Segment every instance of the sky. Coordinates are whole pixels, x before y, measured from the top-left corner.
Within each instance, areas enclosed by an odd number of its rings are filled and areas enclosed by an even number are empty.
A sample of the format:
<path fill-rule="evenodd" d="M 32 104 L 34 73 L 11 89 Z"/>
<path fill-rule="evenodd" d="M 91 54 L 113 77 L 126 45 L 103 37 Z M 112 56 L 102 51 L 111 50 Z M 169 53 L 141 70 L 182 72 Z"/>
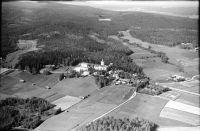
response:
<path fill-rule="evenodd" d="M 151 6 L 166 7 L 198 7 L 198 1 L 88 1 L 89 3 L 93 3 L 101 5 L 111 5 L 109 6 L 116 5 L 121 6 L 132 5 L 147 6 Z"/>

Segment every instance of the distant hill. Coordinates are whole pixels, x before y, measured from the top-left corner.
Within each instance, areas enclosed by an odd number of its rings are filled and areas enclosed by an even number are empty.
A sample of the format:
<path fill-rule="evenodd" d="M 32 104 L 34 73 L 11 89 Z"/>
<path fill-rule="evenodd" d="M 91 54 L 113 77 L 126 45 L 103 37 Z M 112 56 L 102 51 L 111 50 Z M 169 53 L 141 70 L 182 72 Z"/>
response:
<path fill-rule="evenodd" d="M 198 20 L 193 19 L 176 17 L 168 16 L 157 14 L 153 14 L 138 12 L 118 12 L 99 9 L 91 7 L 85 6 L 66 5 L 53 2 L 40 2 L 2 2 L 2 41 L 1 45 L 2 49 L 1 57 L 5 57 L 9 53 L 14 51 L 17 49 L 16 44 L 21 35 L 30 33 L 31 35 L 25 39 L 39 39 L 38 35 L 42 33 L 47 33 L 53 31 L 60 31 L 62 35 L 66 34 L 70 34 L 81 35 L 85 36 L 91 33 L 97 33 L 102 38 L 106 38 L 110 35 L 115 35 L 119 32 L 116 31 L 127 30 L 132 26 L 136 27 L 149 28 L 156 28 L 154 29 L 163 28 L 169 28 L 197 30 L 198 28 Z M 112 21 L 99 21 L 100 16 L 108 18 Z M 191 35 L 191 33 L 184 33 L 184 36 Z M 138 34 L 136 31 L 136 36 Z"/>

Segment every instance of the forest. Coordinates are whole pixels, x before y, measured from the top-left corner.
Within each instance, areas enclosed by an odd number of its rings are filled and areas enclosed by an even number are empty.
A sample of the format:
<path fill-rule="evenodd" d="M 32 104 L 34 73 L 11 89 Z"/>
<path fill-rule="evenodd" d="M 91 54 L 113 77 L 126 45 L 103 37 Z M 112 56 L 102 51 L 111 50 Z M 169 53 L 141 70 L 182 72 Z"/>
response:
<path fill-rule="evenodd" d="M 198 36 L 197 31 L 187 30 L 178 30 L 176 31 L 164 29 L 163 30 L 155 29 L 145 29 L 141 28 L 143 29 L 134 29 L 129 33 L 134 37 L 140 39 L 143 41 L 148 42 L 154 44 L 164 45 L 172 47 L 179 45 L 182 43 L 192 43 L 194 47 L 198 47 Z"/>
<path fill-rule="evenodd" d="M 150 122 L 147 120 L 140 118 L 137 117 L 133 119 L 126 118 L 120 119 L 122 118 L 116 118 L 112 116 L 108 116 L 99 119 L 87 125 L 85 125 L 79 128 L 77 128 L 77 131 L 156 131 L 158 127 L 158 125 L 152 122 Z"/>
<path fill-rule="evenodd" d="M 52 109 L 55 105 L 50 104 L 49 102 L 41 98 L 34 97 L 32 98 L 23 99 L 21 98 L 10 97 L 8 98 L 0 101 L 0 130 L 2 130 L 6 131 L 11 129 L 14 127 L 18 127 L 20 126 L 24 128 L 33 129 L 39 125 L 44 121 L 44 118 L 42 117 L 46 116 L 48 111 L 51 110 L 52 110 L 52 114 L 47 114 L 50 115 L 55 115 L 59 113 L 60 113 L 60 108 L 57 112 L 57 110 L 53 110 Z"/>

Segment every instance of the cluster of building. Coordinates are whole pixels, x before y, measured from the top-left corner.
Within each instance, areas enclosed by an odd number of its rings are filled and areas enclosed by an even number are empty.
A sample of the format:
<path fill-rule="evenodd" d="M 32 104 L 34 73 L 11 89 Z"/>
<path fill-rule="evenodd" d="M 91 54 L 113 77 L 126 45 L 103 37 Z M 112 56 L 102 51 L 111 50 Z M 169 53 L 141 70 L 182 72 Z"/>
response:
<path fill-rule="evenodd" d="M 172 76 L 171 74 L 170 79 L 177 82 L 184 81 L 186 80 L 183 76 L 173 75 Z"/>
<path fill-rule="evenodd" d="M 193 49 L 194 48 L 192 43 L 182 43 L 180 44 L 182 48 L 187 49 Z"/>
<path fill-rule="evenodd" d="M 108 67 L 112 65 L 112 64 L 111 62 L 108 66 L 104 64 L 104 62 L 102 59 L 101 64 L 93 64 L 82 62 L 84 63 L 79 63 L 73 70 L 79 73 L 81 73 L 82 76 L 86 76 L 89 75 L 89 68 L 92 68 L 96 70 L 100 71 L 104 70 L 102 71 L 106 71 Z"/>
<path fill-rule="evenodd" d="M 42 75 L 44 72 L 45 71 L 51 71 L 57 67 L 54 65 L 45 65 L 44 68 L 43 68 L 39 71 Z"/>
<path fill-rule="evenodd" d="M 44 36 L 49 38 L 50 37 L 53 35 L 57 34 L 61 34 L 60 33 L 59 31 L 53 31 L 55 32 L 45 33 L 40 34 L 37 36 Z"/>

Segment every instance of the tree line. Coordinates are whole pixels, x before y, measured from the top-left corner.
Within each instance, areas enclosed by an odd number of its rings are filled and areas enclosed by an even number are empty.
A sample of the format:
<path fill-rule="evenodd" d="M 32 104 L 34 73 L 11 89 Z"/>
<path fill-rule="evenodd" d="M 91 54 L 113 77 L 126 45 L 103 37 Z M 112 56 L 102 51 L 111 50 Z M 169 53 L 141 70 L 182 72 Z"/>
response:
<path fill-rule="evenodd" d="M 6 131 L 12 129 L 10 128 L 21 126 L 25 128 L 32 129 L 36 127 L 44 121 L 41 118 L 41 116 L 45 114 L 45 112 L 53 108 L 56 105 L 51 104 L 47 101 L 41 98 L 38 98 L 36 97 L 24 99 L 15 97 L 10 97 L 3 100 L 1 100 L 0 103 L 0 130 L 4 130 Z M 56 113 L 58 112 L 56 111 L 55 111 Z"/>
<path fill-rule="evenodd" d="M 156 124 L 147 120 L 140 118 L 137 117 L 133 119 L 125 118 L 116 118 L 112 116 L 108 116 L 99 119 L 95 121 L 90 123 L 90 124 L 82 126 L 82 127 L 77 128 L 77 131 L 156 131 L 159 126 Z"/>

